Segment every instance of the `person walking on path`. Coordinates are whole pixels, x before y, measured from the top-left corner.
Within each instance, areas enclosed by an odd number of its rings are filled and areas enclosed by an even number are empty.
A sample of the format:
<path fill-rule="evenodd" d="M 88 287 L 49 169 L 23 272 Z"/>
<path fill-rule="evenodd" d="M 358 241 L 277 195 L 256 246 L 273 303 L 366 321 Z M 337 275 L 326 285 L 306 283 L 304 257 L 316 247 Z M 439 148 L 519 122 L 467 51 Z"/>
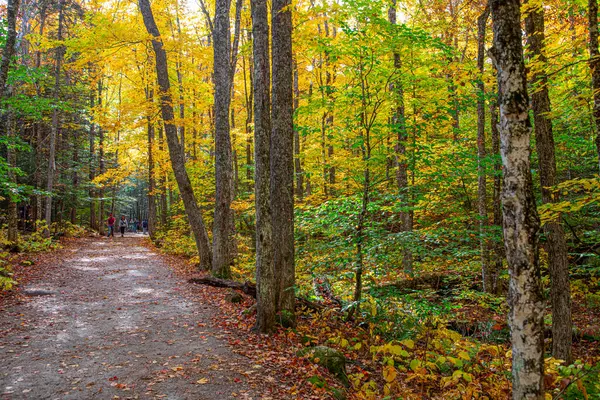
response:
<path fill-rule="evenodd" d="M 107 218 L 108 232 L 107 237 L 111 237 L 114 238 L 114 225 L 116 220 L 113 215 L 114 214 L 110 213 L 108 219 Z"/>
<path fill-rule="evenodd" d="M 142 224 L 143 234 L 146 235 L 148 234 L 148 222 L 145 218 L 142 222 Z"/>
<path fill-rule="evenodd" d="M 128 223 L 126 218 L 123 214 L 119 223 L 119 224 L 121 235 L 121 237 L 124 237 L 124 234 L 128 226 Z"/>

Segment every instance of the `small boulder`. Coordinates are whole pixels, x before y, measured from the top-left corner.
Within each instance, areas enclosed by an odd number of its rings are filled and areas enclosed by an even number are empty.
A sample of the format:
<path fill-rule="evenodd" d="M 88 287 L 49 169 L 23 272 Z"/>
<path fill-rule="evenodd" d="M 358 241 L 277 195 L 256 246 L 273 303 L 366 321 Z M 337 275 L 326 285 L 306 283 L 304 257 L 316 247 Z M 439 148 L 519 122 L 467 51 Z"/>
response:
<path fill-rule="evenodd" d="M 348 378 L 346 372 L 346 359 L 343 353 L 335 349 L 324 346 L 312 347 L 304 348 L 298 351 L 297 355 L 303 357 L 307 358 L 311 361 L 325 368 L 339 379 L 344 385 L 348 386 L 349 384 Z"/>
<path fill-rule="evenodd" d="M 239 293 L 233 290 L 230 290 L 226 297 L 226 300 L 232 303 L 239 303 L 243 302 L 244 299 L 242 295 Z"/>

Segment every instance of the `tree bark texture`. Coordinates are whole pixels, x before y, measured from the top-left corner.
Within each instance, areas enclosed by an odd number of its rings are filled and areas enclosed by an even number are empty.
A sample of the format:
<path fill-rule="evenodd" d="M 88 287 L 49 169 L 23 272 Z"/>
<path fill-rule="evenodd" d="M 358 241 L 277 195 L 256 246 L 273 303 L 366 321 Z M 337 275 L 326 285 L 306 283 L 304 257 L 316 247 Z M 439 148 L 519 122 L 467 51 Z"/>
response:
<path fill-rule="evenodd" d="M 290 0 L 273 0 L 272 5 L 271 33 L 272 65 L 272 126 L 271 149 L 271 202 L 272 208 L 274 260 L 276 270 L 279 277 L 280 287 L 278 299 L 278 311 L 289 314 L 284 317 L 294 324 L 295 278 L 294 247 L 294 204 L 293 181 L 294 174 L 293 155 L 293 113 L 292 30 L 292 23 L 290 5 Z"/>
<path fill-rule="evenodd" d="M 392 91 L 395 97 L 395 103 L 392 116 L 392 128 L 396 135 L 395 156 L 394 161 L 396 169 L 396 181 L 400 199 L 402 205 L 405 210 L 401 211 L 400 217 L 402 232 L 410 233 L 412 230 L 412 217 L 411 213 L 408 209 L 410 206 L 408 180 L 408 163 L 406 151 L 406 144 L 408 137 L 406 125 L 404 94 L 404 86 L 399 78 L 392 85 Z M 409 243 L 404 247 L 402 263 L 404 272 L 408 274 L 413 274 L 413 257 Z M 397 20 L 397 4 L 396 0 L 392 0 L 391 4 L 388 10 L 388 18 L 390 23 L 395 25 Z M 394 67 L 400 76 L 402 68 L 402 60 L 399 52 L 394 52 L 393 56 L 394 60 Z"/>
<path fill-rule="evenodd" d="M 49 141 L 49 148 L 48 165 L 46 190 L 47 192 L 45 203 L 45 221 L 48 226 L 52 223 L 52 194 L 54 183 L 54 178 L 56 170 L 56 144 L 59 127 L 59 108 L 60 78 L 65 49 L 65 47 L 60 43 L 55 50 L 54 83 L 53 93 L 54 107 L 52 115 L 51 131 Z M 64 1 L 60 0 L 59 5 L 58 30 L 57 39 L 59 43 L 62 39 L 63 26 L 64 18 Z"/>
<path fill-rule="evenodd" d="M 201 212 L 196 201 L 189 177 L 185 168 L 185 158 L 183 149 L 178 140 L 176 127 L 174 123 L 174 114 L 171 95 L 166 53 L 160 38 L 160 34 L 154 19 L 150 5 L 149 0 L 139 0 L 139 6 L 147 31 L 153 37 L 152 44 L 155 53 L 156 63 L 155 62 L 158 83 L 160 90 L 160 98 L 161 112 L 172 166 L 190 225 L 194 235 L 200 258 L 200 267 L 208 270 L 211 265 L 211 258 L 210 243 Z"/>
<path fill-rule="evenodd" d="M 500 159 L 500 140 L 498 114 L 497 99 L 490 101 L 490 120 L 491 130 L 492 152 L 497 159 L 494 164 L 494 178 L 493 197 L 492 201 L 493 205 L 493 223 L 495 228 L 502 232 L 502 215 L 501 201 L 502 179 L 502 164 Z M 494 242 L 494 249 L 493 268 L 490 268 L 490 273 L 492 273 L 493 293 L 498 293 L 498 277 L 503 267 L 504 253 L 503 238 L 501 233 L 500 239 Z"/>
<path fill-rule="evenodd" d="M 147 120 L 147 133 L 148 155 L 148 196 L 147 194 L 148 202 L 148 231 L 150 238 L 154 239 L 156 231 L 157 210 L 156 206 L 155 191 L 156 186 L 154 172 L 155 166 L 154 157 L 155 128 L 152 119 L 152 107 L 149 107 L 146 118 Z M 153 102 L 153 89 L 146 88 L 146 94 L 147 100 L 151 105 Z"/>
<path fill-rule="evenodd" d="M 490 0 L 494 34 L 494 46 L 492 53 L 496 61 L 499 92 L 501 150 L 504 172 L 504 181 L 502 193 L 504 238 L 510 276 L 509 289 L 509 325 L 511 329 L 512 351 L 513 399 L 543 399 L 544 356 L 543 315 L 544 307 L 541 290 L 538 254 L 538 239 L 539 223 L 533 191 L 530 163 L 530 143 L 531 125 L 528 114 L 529 106 L 523 55 L 520 9 L 520 0 Z"/>
<path fill-rule="evenodd" d="M 478 30 L 477 43 L 478 43 L 477 64 L 478 70 L 480 75 L 477 84 L 477 144 L 478 162 L 477 166 L 478 172 L 478 199 L 480 256 L 481 258 L 483 291 L 492 293 L 494 285 L 494 275 L 490 269 L 490 259 L 489 242 L 487 238 L 489 222 L 487 208 L 487 175 L 485 166 L 486 152 L 485 119 L 485 88 L 483 78 L 484 68 L 485 46 L 486 26 L 490 11 L 488 5 L 477 19 Z"/>
<path fill-rule="evenodd" d="M 589 38 L 589 46 L 590 60 L 589 64 L 591 69 L 592 77 L 592 85 L 594 105 L 593 108 L 593 115 L 596 127 L 596 134 L 595 143 L 598 156 L 599 169 L 600 171 L 600 52 L 598 46 L 598 0 L 588 0 L 588 16 Z"/>
<path fill-rule="evenodd" d="M 257 293 L 257 318 L 256 327 L 259 332 L 268 333 L 274 330 L 276 320 L 278 283 L 276 279 L 275 266 L 273 262 L 273 233 L 270 197 L 270 160 L 271 148 L 270 90 L 269 35 L 268 14 L 266 0 L 251 0 L 253 40 L 254 77 L 254 125 L 255 147 L 255 195 L 256 217 L 256 271 Z"/>
<path fill-rule="evenodd" d="M 230 266 L 233 264 L 235 252 L 234 243 L 234 234 L 235 230 L 234 215 L 231 205 L 234 191 L 232 155 L 230 132 L 229 115 L 231 96 L 231 46 L 229 13 L 231 0 L 216 0 L 216 6 L 213 37 L 214 47 L 214 81 L 215 143 L 215 163 L 216 197 L 213 230 L 213 249 L 212 272 L 215 276 L 223 278 L 230 278 L 231 274 Z"/>
<path fill-rule="evenodd" d="M 548 91 L 548 79 L 544 72 L 547 64 L 544 48 L 545 35 L 544 30 L 544 9 L 541 5 L 530 10 L 525 20 L 525 25 L 528 38 L 529 48 L 533 74 L 532 79 L 533 90 L 532 101 L 536 142 L 539 164 L 539 171 L 543 203 L 553 203 L 558 201 L 558 196 L 554 195 L 551 188 L 557 183 L 556 176 L 555 146 L 551 121 L 549 117 L 551 106 Z M 565 360 L 569 365 L 571 361 L 572 333 L 571 302 L 567 245 L 563 228 L 559 221 L 552 221 L 545 224 L 544 231 L 547 238 L 546 249 L 548 253 L 549 269 L 551 281 L 550 294 L 552 309 L 552 353 L 555 358 Z"/>
<path fill-rule="evenodd" d="M 8 0 L 6 14 L 7 29 L 6 34 L 5 45 L 2 52 L 2 58 L 0 66 L 0 97 L 4 100 L 10 98 L 10 91 L 7 85 L 7 81 L 11 60 L 15 54 L 17 33 L 16 28 L 16 22 L 19 9 L 19 0 Z M 7 220 L 8 224 L 7 231 L 7 239 L 9 243 L 18 244 L 18 229 L 17 200 L 9 196 L 8 200 L 7 215 Z M 12 184 L 17 185 L 17 180 L 16 175 L 12 168 L 16 167 L 16 151 L 9 142 L 7 150 L 7 155 L 6 160 L 9 168 L 8 175 L 8 179 Z M 14 114 L 9 105 L 6 120 L 6 128 L 7 138 L 16 137 L 14 121 Z"/>

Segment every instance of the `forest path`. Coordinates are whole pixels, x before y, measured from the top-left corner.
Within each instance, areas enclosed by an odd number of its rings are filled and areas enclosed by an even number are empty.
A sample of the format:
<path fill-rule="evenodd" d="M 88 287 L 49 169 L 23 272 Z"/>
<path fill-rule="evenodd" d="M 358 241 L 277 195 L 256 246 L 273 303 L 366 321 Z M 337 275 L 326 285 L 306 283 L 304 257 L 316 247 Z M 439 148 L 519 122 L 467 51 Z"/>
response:
<path fill-rule="evenodd" d="M 26 287 L 23 291 L 29 297 L 0 311 L 0 399 L 195 399 L 256 398 L 241 372 L 249 368 L 247 359 L 232 352 L 225 334 L 210 326 L 211 316 L 216 312 L 211 306 L 191 301 L 187 294 L 186 281 L 177 277 L 159 256 L 146 247 L 142 235 L 129 233 L 123 238 L 117 237 L 112 241 L 105 238 L 81 239 L 60 258 L 43 279 Z"/>

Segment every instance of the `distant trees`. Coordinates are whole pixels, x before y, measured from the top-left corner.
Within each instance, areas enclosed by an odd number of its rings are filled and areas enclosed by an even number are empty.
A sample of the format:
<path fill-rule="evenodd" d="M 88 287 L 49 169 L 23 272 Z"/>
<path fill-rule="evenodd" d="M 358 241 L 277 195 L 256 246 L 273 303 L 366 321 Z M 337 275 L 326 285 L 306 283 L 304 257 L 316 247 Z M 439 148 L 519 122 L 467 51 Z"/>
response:
<path fill-rule="evenodd" d="M 206 269 L 210 269 L 211 257 L 210 245 L 206 228 L 191 185 L 185 166 L 185 157 L 183 148 L 178 140 L 176 127 L 174 123 L 174 114 L 171 95 L 166 53 L 160 38 L 160 33 L 157 26 L 148 0 L 139 0 L 139 7 L 142 14 L 147 31 L 153 37 L 152 44 L 155 55 L 155 64 L 158 83 L 160 90 L 160 105 L 171 162 L 190 225 L 193 231 L 200 258 L 200 266 Z"/>

